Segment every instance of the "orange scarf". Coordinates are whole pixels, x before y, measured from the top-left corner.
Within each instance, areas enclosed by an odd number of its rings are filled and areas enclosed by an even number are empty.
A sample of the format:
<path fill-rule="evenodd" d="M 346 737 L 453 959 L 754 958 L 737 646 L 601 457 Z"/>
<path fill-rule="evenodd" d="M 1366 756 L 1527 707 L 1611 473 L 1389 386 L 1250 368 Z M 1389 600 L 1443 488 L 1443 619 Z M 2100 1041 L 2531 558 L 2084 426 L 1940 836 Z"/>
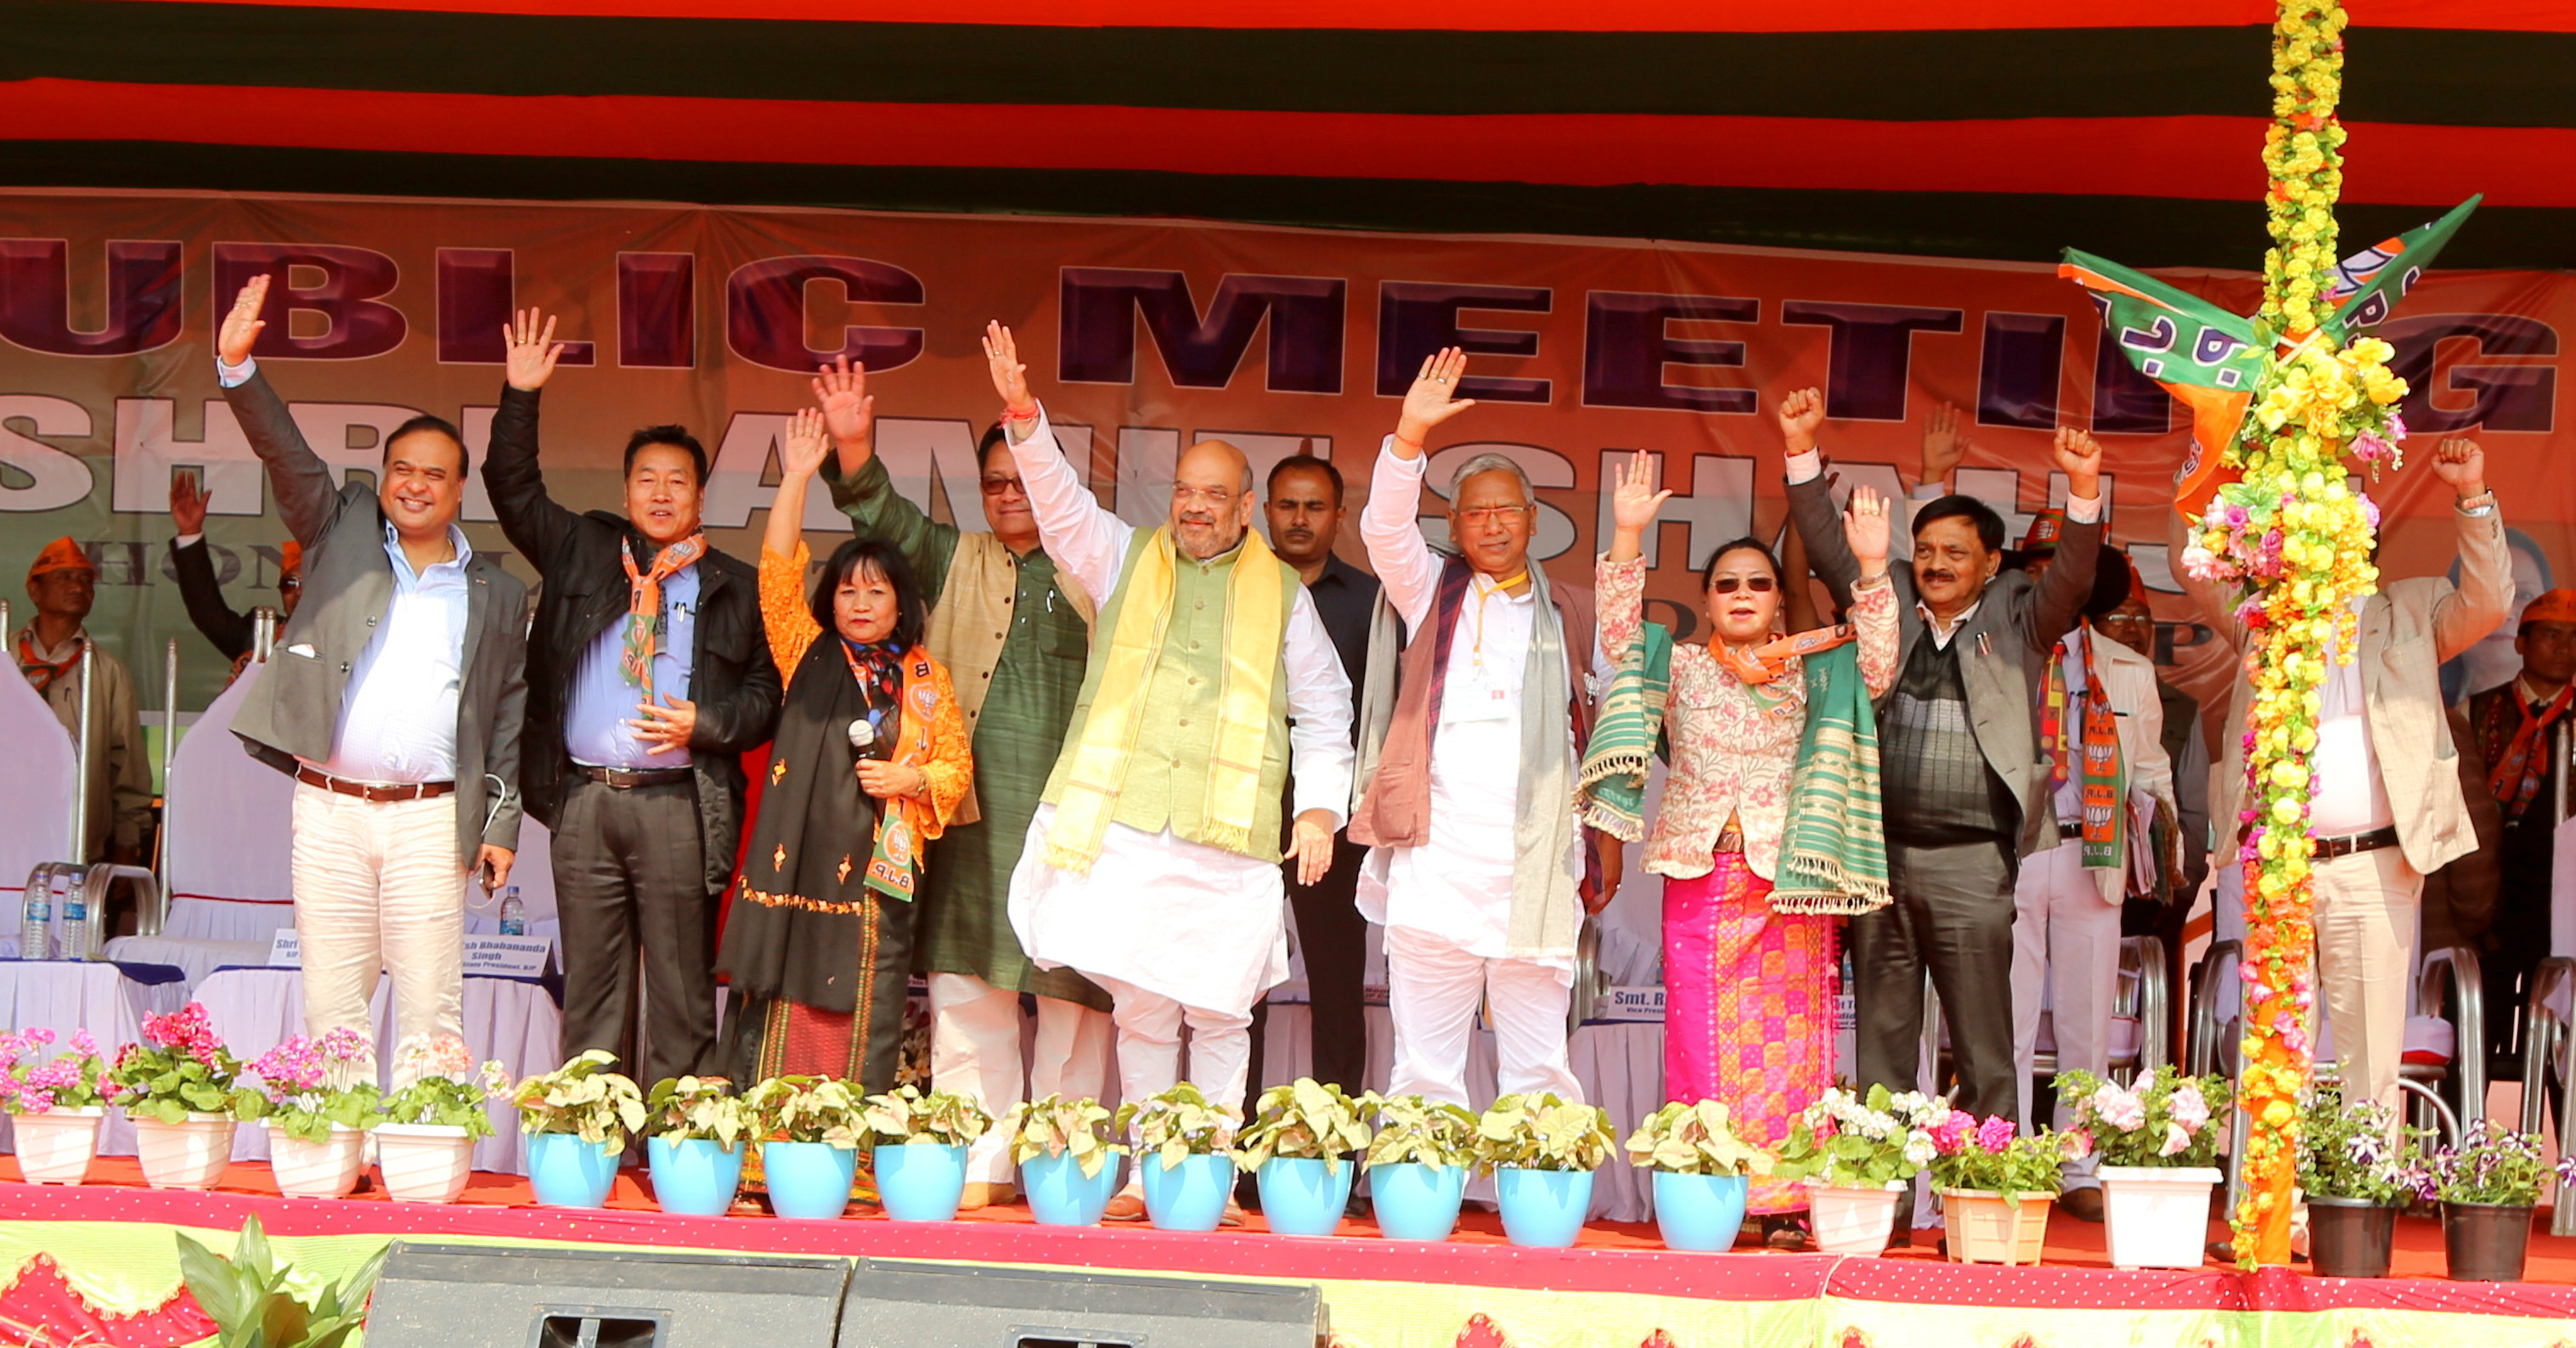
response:
<path fill-rule="evenodd" d="M 18 642 L 17 655 L 20 670 L 38 694 L 46 693 L 55 682 L 69 677 L 79 661 L 86 644 L 85 638 L 75 641 L 72 655 L 60 661 L 46 661 L 37 654 L 33 644 L 33 627 L 21 632 Z"/>
<path fill-rule="evenodd" d="M 637 568 L 632 547 L 622 546 L 619 552 L 630 584 L 630 606 L 620 668 L 629 684 L 642 690 L 644 702 L 653 701 L 652 664 L 662 623 L 661 581 L 704 556 L 709 547 L 702 529 L 660 550 L 648 571 Z"/>
<path fill-rule="evenodd" d="M 1735 648 L 1712 636 L 1708 649 L 1721 665 L 1747 685 L 1783 693 L 1796 672 L 1792 661 L 1843 645 L 1856 637 L 1855 628 L 1847 623 L 1779 637 L 1751 649 Z"/>

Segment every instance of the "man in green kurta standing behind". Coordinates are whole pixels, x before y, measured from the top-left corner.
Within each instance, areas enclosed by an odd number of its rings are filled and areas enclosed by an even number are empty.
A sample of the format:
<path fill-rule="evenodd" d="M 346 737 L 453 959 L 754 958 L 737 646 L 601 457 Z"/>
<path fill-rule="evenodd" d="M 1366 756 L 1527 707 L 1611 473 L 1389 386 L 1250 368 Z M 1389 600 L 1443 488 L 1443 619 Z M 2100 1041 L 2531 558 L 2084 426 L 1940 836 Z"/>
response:
<path fill-rule="evenodd" d="M 865 373 L 843 359 L 813 381 L 837 454 L 822 470 L 835 504 L 852 519 L 858 535 L 900 548 L 934 602 L 926 645 L 950 673 L 972 737 L 976 779 L 958 818 L 929 852 L 915 928 L 915 969 L 927 976 L 933 1025 L 934 1088 L 975 1097 L 997 1118 L 1029 1094 L 1098 1098 L 1105 1085 L 1111 1032 L 1106 994 L 1071 969 L 1037 970 L 1019 946 L 1007 917 L 1008 887 L 1044 785 L 1055 765 L 1086 669 L 1092 605 L 1079 586 L 1064 584 L 1043 547 L 1018 471 L 998 425 L 984 435 L 978 454 L 984 533 L 935 522 L 896 489 L 874 450 L 873 399 L 865 393 Z M 1006 1131 L 996 1127 L 970 1152 L 964 1208 L 1015 1197 Z M 1019 996 L 1036 993 L 1038 1032 L 1023 1080 Z"/>

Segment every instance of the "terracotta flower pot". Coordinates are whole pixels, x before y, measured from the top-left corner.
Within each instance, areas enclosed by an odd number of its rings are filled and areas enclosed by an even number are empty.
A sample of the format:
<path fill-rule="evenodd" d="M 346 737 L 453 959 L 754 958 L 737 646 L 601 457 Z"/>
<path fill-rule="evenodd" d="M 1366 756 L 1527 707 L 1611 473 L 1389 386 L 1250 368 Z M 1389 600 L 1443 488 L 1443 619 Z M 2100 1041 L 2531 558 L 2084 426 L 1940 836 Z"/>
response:
<path fill-rule="evenodd" d="M 1999 1192 L 1941 1188 L 1946 1233 L 1953 1262 L 2034 1265 L 2040 1262 L 2047 1220 L 2056 1195 L 2042 1192 L 2020 1193 L 2016 1204 Z"/>

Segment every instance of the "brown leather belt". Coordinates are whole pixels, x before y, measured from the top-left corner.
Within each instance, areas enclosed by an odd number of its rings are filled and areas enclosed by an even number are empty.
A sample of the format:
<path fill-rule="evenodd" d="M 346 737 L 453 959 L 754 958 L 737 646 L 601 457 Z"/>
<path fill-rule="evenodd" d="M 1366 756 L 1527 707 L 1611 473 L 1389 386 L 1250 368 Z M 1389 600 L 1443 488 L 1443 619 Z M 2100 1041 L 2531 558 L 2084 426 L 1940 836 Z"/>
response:
<path fill-rule="evenodd" d="M 692 768 L 638 770 L 576 763 L 577 769 L 590 780 L 619 790 L 681 783 L 690 780 Z"/>
<path fill-rule="evenodd" d="M 364 799 L 373 803 L 392 803 L 434 798 L 450 794 L 456 789 L 453 781 L 390 785 L 375 785 L 336 778 L 309 766 L 299 765 L 294 775 L 297 781 L 340 794 Z"/>
<path fill-rule="evenodd" d="M 2395 826 L 2388 826 L 2368 833 L 2339 837 L 2314 839 L 2313 857 L 2327 859 L 2398 846 L 2400 840 Z"/>

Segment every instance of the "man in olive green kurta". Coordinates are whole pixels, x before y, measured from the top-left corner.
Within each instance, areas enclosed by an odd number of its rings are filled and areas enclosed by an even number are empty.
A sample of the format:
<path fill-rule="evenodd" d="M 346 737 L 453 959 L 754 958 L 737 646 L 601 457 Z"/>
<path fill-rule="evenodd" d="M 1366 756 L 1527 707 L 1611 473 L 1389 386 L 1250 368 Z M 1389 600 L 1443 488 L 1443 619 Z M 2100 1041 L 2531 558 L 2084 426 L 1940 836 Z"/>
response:
<path fill-rule="evenodd" d="M 1036 1096 L 1098 1097 L 1105 1086 L 1110 1032 L 1107 995 L 1071 969 L 1038 970 L 1021 950 L 1007 919 L 1008 888 L 1042 790 L 1057 759 L 1087 665 L 1091 605 L 1078 588 L 1064 582 L 1042 546 L 1013 462 L 996 429 L 980 447 L 980 497 L 990 532 L 937 523 L 897 490 L 873 449 L 872 413 L 859 371 L 830 370 L 815 382 L 839 452 L 822 470 L 837 506 L 852 519 L 858 535 L 895 546 L 913 567 L 922 593 L 936 597 L 927 646 L 949 671 L 969 720 L 976 767 L 973 795 L 928 855 L 914 928 L 914 967 L 930 981 L 934 1087 L 976 1097 L 997 1118 L 1023 1097 L 1018 994 L 1036 993 L 1040 1024 L 1025 1084 Z M 1011 1192 L 1008 1141 L 998 1127 L 970 1154 L 967 1202 L 1006 1201 Z"/>

